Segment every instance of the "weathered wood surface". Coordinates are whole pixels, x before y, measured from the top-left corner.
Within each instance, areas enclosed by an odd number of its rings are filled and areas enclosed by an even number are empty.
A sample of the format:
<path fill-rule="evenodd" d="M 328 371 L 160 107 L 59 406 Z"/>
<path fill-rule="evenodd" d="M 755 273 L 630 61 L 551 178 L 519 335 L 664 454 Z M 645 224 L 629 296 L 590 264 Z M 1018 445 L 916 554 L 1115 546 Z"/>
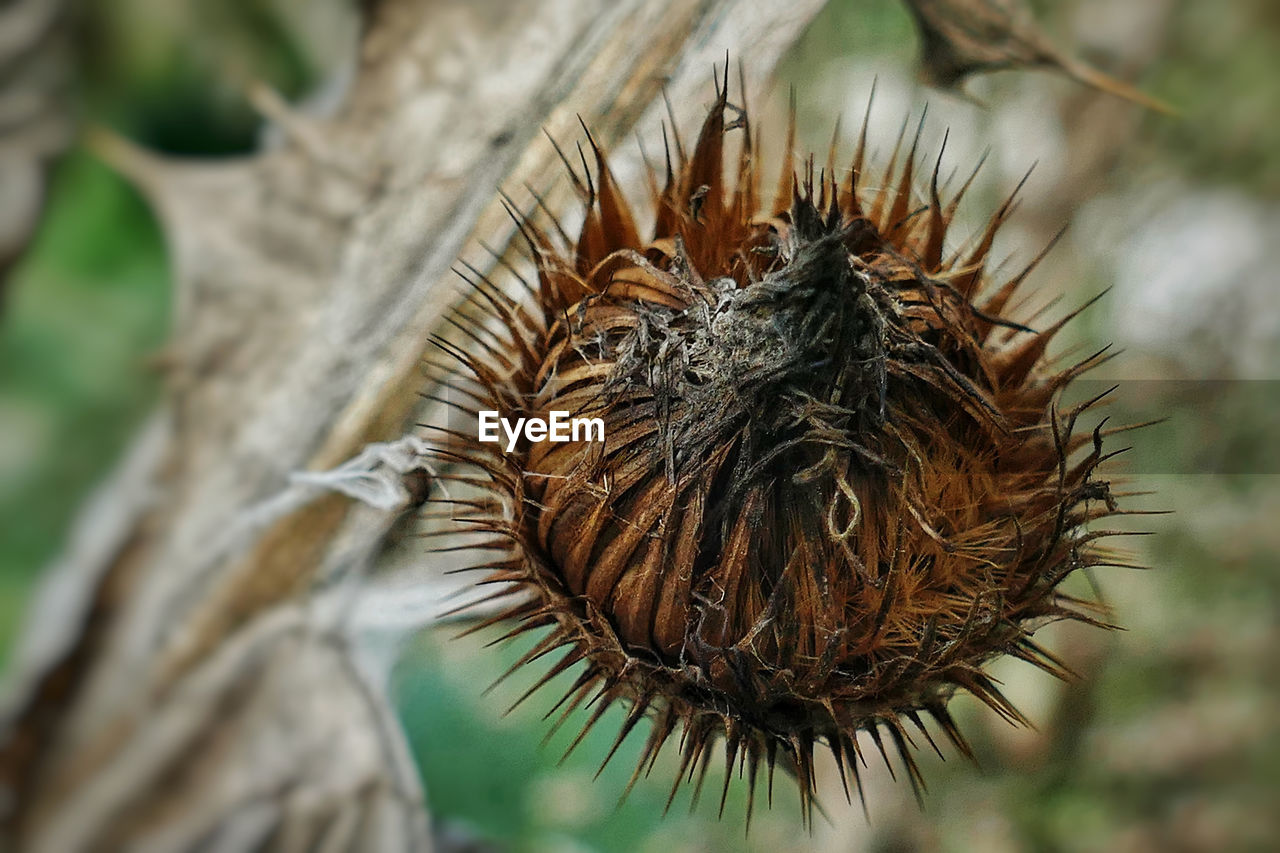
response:
<path fill-rule="evenodd" d="M 432 0 L 383 0 L 370 6 L 351 84 L 337 109 L 325 118 L 292 114 L 268 91 L 252 95 L 277 126 L 277 144 L 250 158 L 221 163 L 165 161 L 106 136 L 98 143 L 105 156 L 138 183 L 160 214 L 172 252 L 177 289 L 168 396 L 114 474 L 88 506 L 33 611 L 8 688 L 0 780 L 7 837 L 15 848 L 34 850 L 430 849 L 431 838 L 423 792 L 384 688 L 397 637 L 435 618 L 442 585 L 437 567 L 401 535 L 412 496 L 388 511 L 291 479 L 295 471 L 328 469 L 410 429 L 421 388 L 420 359 L 461 287 L 449 269 L 460 252 L 484 262 L 475 240 L 504 248 L 514 230 L 494 190 L 552 186 L 551 204 L 563 203 L 566 187 L 542 128 L 561 140 L 579 139 L 578 114 L 606 146 L 617 145 L 635 128 L 658 129 L 663 86 L 686 127 L 710 100 L 712 64 L 742 57 L 750 96 L 821 5 L 821 0 Z M 405 454 L 386 453 L 367 467 L 395 492 Z M 618 174 L 634 187 L 637 171 L 622 163 Z"/>

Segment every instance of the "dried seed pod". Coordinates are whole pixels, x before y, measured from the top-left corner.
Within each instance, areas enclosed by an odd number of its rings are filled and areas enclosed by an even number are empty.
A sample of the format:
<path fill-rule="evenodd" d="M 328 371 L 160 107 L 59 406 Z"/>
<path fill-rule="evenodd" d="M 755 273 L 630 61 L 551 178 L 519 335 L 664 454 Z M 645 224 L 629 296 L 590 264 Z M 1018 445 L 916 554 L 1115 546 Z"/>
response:
<path fill-rule="evenodd" d="M 962 753 L 971 753 L 945 706 L 956 689 L 967 690 L 1011 722 L 1024 719 L 982 670 L 992 658 L 1010 653 L 1060 677 L 1065 667 L 1030 638 L 1035 627 L 1055 618 L 1101 623 L 1097 608 L 1057 590 L 1070 572 L 1108 560 L 1086 522 L 1117 512 L 1107 484 L 1094 478 L 1104 433 L 1073 435 L 1074 420 L 1090 403 L 1060 414 L 1054 404 L 1063 386 L 1105 357 L 1102 353 L 1063 369 L 1047 363 L 1044 350 L 1064 321 L 1038 332 L 1002 317 L 1027 271 L 995 284 L 983 273 L 994 235 L 1013 207 L 1007 201 L 968 249 L 947 257 L 943 241 L 964 187 L 944 203 L 935 165 L 925 201 L 913 202 L 918 134 L 902 164 L 865 181 L 862 143 L 845 182 L 812 165 L 794 175 L 789 142 L 773 207 L 759 204 L 760 175 L 745 111 L 728 104 L 726 79 L 687 159 L 677 137 L 661 189 L 653 179 L 654 236 L 644 240 L 598 146 L 587 136 L 596 168 L 574 178 L 587 207 L 577 240 L 515 215 L 538 272 L 524 299 L 511 299 L 484 277 L 476 277 L 477 299 L 502 326 L 460 317 L 474 348 L 439 344 L 462 364 L 453 401 L 473 419 L 480 410 L 547 419 L 557 410 L 604 420 L 605 441 L 480 443 L 473 428 L 454 432 L 445 453 L 475 469 L 461 477 L 490 496 L 467 504 L 466 524 L 497 557 L 480 568 L 514 604 L 484 625 L 519 619 L 511 633 L 550 628 L 515 668 L 562 648 L 564 654 L 532 691 L 579 663 L 582 671 L 558 707 L 591 706 L 584 733 L 616 702 L 629 708 L 614 748 L 647 715 L 652 727 L 636 773 L 646 772 L 679 727 L 681 767 L 672 790 L 707 767 L 713 741 L 724 740 L 726 768 L 745 767 L 754 796 L 759 765 L 782 765 L 797 778 L 804 806 L 812 806 L 814 745 L 824 744 L 856 783 L 863 731 L 890 762 L 884 734 L 920 792 L 908 723 L 925 736 L 926 714 Z M 742 129 L 741 157 L 726 177 L 724 139 Z"/>

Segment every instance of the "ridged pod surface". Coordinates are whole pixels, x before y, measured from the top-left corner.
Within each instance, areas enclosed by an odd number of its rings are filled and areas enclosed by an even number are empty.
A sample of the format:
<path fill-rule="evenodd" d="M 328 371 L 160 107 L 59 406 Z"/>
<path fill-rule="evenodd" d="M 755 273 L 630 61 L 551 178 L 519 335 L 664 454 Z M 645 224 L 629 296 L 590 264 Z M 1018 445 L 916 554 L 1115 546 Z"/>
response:
<path fill-rule="evenodd" d="M 1062 367 L 1046 360 L 1045 348 L 1066 319 L 1038 332 L 1005 316 L 1028 271 L 994 282 L 985 271 L 994 236 L 1013 208 L 1012 197 L 961 251 L 944 250 L 949 224 L 968 182 L 944 202 L 935 165 L 923 200 L 912 194 L 919 170 L 915 143 L 872 181 L 864 170 L 865 131 L 846 179 L 808 164 L 793 173 L 793 121 L 772 205 L 760 203 L 761 166 L 746 111 L 728 103 L 726 78 L 688 156 L 676 135 L 662 173 L 649 169 L 655 224 L 645 239 L 591 135 L 581 175 L 565 162 L 585 205 L 585 221 L 574 240 L 547 211 L 547 228 L 512 209 L 538 275 L 514 298 L 472 270 L 473 302 L 455 318 L 467 345 L 438 342 L 455 363 L 450 401 L 469 418 L 467 429 L 449 431 L 442 452 L 484 497 L 454 503 L 450 511 L 494 558 L 477 567 L 510 605 L 483 625 L 518 620 L 510 634 L 549 629 L 513 670 L 560 648 L 563 654 L 531 691 L 581 665 L 558 710 L 591 709 L 583 733 L 617 702 L 628 709 L 616 745 L 647 716 L 650 733 L 635 774 L 649 771 L 667 740 L 679 742 L 680 770 L 671 789 L 706 772 L 716 741 L 724 741 L 726 771 L 746 771 L 753 801 L 759 768 L 781 766 L 797 779 L 806 814 L 813 804 L 815 743 L 831 749 L 844 777 L 858 781 L 863 732 L 888 762 L 895 751 L 918 795 L 922 782 L 911 750 L 929 718 L 963 754 L 972 754 L 945 707 L 955 690 L 965 689 L 1010 721 L 1025 722 L 982 668 L 995 657 L 1012 654 L 1061 677 L 1064 665 L 1030 638 L 1035 627 L 1060 618 L 1103 624 L 1100 608 L 1059 591 L 1062 580 L 1083 567 L 1115 561 L 1095 543 L 1115 531 L 1089 531 L 1088 522 L 1118 512 L 1107 482 L 1095 478 L 1105 432 L 1074 433 L 1075 418 L 1097 400 L 1059 412 L 1059 392 L 1104 353 Z M 548 419 L 554 409 L 604 420 L 605 441 L 480 443 L 474 421 L 479 410 Z M 741 132 L 732 167 L 726 169 L 725 138 Z"/>

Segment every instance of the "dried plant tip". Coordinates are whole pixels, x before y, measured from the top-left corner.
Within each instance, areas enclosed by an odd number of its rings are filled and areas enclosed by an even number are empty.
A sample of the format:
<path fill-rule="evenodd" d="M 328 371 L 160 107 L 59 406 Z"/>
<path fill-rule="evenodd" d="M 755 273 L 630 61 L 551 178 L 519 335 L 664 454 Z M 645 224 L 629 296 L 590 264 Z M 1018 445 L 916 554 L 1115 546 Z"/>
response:
<path fill-rule="evenodd" d="M 984 272 L 995 231 L 1009 214 L 1001 207 L 971 251 L 943 259 L 955 199 L 939 198 L 935 166 L 916 164 L 917 132 L 901 168 L 867 181 L 861 146 L 849 179 L 782 162 L 781 199 L 762 203 L 755 191 L 768 172 L 748 147 L 726 173 L 724 137 L 750 123 L 727 99 L 727 79 L 688 154 L 673 131 L 677 164 L 651 180 L 656 227 L 644 240 L 593 138 L 583 151 L 595 174 L 574 178 L 589 209 L 572 246 L 518 216 L 538 274 L 523 303 L 494 298 L 483 345 L 467 352 L 444 344 L 461 362 L 462 411 L 548 419 L 557 410 L 604 421 L 605 441 L 481 443 L 462 430 L 447 451 L 470 462 L 485 492 L 464 528 L 488 530 L 490 547 L 510 553 L 489 578 L 524 588 L 507 616 L 521 621 L 511 633 L 552 626 L 527 660 L 568 647 L 553 673 L 585 667 L 558 708 L 591 707 L 590 726 L 619 701 L 629 712 L 606 761 L 646 714 L 655 718 L 635 775 L 646 773 L 679 728 L 680 782 L 702 777 L 717 739 L 754 784 L 760 763 L 782 767 L 798 780 L 806 813 L 813 807 L 814 744 L 827 745 L 860 792 L 861 732 L 892 766 L 898 764 L 917 793 L 924 788 L 904 718 L 923 732 L 926 713 L 961 753 L 972 754 L 945 707 L 955 690 L 967 690 L 1009 721 L 1026 722 L 981 669 L 994 658 L 1010 653 L 1060 677 L 1066 666 L 1029 639 L 1034 626 L 1061 617 L 1099 624 L 1097 610 L 1056 590 L 1074 569 L 1107 561 L 1083 525 L 1117 510 L 1106 483 L 1095 478 L 1101 444 L 1072 439 L 1076 416 L 1059 417 L 1054 403 L 1063 386 L 1097 359 L 1056 370 L 1044 363 L 1045 348 L 1058 325 L 1038 333 L 1002 314 L 1024 273 L 994 282 Z M 925 199 L 914 199 L 914 176 L 934 173 Z"/>

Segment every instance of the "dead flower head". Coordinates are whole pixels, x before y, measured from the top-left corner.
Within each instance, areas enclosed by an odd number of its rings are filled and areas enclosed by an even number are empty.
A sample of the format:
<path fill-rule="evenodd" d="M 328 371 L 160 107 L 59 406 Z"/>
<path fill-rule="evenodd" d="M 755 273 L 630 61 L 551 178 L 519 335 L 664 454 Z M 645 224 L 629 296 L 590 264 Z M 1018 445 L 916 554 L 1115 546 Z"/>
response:
<path fill-rule="evenodd" d="M 1107 483 L 1094 478 L 1105 433 L 1072 431 L 1083 406 L 1060 412 L 1055 402 L 1062 388 L 1105 355 L 1062 366 L 1046 359 L 1046 347 L 1069 317 L 1038 331 L 1007 317 L 1011 300 L 1030 270 L 996 281 L 985 272 L 994 236 L 1011 211 L 1012 198 L 960 252 L 946 251 L 948 228 L 967 183 L 943 200 L 936 165 L 922 174 L 915 146 L 870 180 L 860 143 L 847 178 L 809 163 L 794 174 L 790 135 L 771 205 L 761 199 L 762 166 L 746 112 L 729 104 L 726 79 L 688 157 L 677 139 L 651 184 L 656 223 L 645 238 L 593 139 L 594 169 L 574 177 L 587 213 L 578 236 L 516 216 L 538 276 L 517 299 L 477 275 L 473 302 L 488 314 L 459 313 L 469 346 L 439 342 L 460 364 L 453 402 L 474 418 L 478 409 L 546 419 L 554 409 L 604 419 L 606 440 L 482 445 L 473 431 L 455 433 L 445 451 L 471 468 L 456 476 L 483 490 L 457 521 L 480 534 L 491 559 L 479 567 L 510 607 L 484 624 L 519 620 L 510 634 L 549 628 L 516 668 L 559 649 L 562 653 L 530 693 L 561 673 L 581 667 L 558 709 L 591 708 L 583 733 L 616 703 L 628 709 L 615 746 L 648 716 L 648 738 L 635 773 L 646 772 L 678 730 L 680 771 L 671 790 L 705 771 L 717 740 L 755 792 L 758 768 L 782 766 L 797 779 L 803 804 L 812 806 L 815 744 L 831 750 L 844 778 L 858 781 L 862 734 L 889 760 L 896 753 L 917 793 L 922 783 L 911 749 L 930 719 L 961 753 L 972 754 L 946 707 L 956 690 L 966 690 L 1011 722 L 1025 721 L 983 670 L 992 659 L 1010 654 L 1061 677 L 1065 667 L 1031 638 L 1035 627 L 1060 618 L 1101 624 L 1097 608 L 1058 589 L 1071 572 L 1110 560 L 1087 522 L 1117 512 Z M 725 139 L 740 131 L 740 155 L 725 169 Z"/>

